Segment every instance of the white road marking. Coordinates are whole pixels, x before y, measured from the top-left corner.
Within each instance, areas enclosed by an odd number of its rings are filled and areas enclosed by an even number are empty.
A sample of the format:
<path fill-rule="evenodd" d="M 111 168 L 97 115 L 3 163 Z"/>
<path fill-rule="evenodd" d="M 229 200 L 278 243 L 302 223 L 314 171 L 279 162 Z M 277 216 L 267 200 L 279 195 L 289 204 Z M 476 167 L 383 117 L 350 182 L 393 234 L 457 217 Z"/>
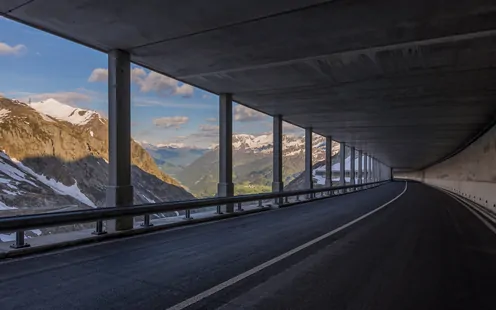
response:
<path fill-rule="evenodd" d="M 390 201 L 344 225 L 314 239 L 287 252 L 272 259 L 260 265 L 253 268 L 230 279 L 211 288 L 169 308 L 166 310 L 179 310 L 184 309 L 238 282 L 272 265 L 321 241 L 333 235 L 358 222 L 366 218 L 379 211 L 398 199 L 407 191 L 408 183 L 405 181 L 405 187 L 402 193 L 401 193 Z"/>

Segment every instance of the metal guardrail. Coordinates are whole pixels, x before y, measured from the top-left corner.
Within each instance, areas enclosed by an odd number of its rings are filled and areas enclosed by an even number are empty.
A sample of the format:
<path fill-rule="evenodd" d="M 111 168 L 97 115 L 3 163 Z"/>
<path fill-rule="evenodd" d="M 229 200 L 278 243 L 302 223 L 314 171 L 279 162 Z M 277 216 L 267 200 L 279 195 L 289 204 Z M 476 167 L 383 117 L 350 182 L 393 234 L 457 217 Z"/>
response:
<path fill-rule="evenodd" d="M 145 216 L 144 223 L 142 226 L 151 226 L 148 215 L 156 213 L 186 210 L 186 218 L 190 218 L 190 210 L 205 207 L 217 206 L 219 211 L 219 206 L 238 204 L 238 212 L 242 203 L 247 202 L 259 201 L 259 207 L 263 206 L 262 201 L 275 199 L 276 204 L 282 203 L 283 197 L 287 203 L 287 198 L 296 196 L 298 201 L 299 196 L 310 195 L 313 199 L 319 192 L 323 198 L 324 194 L 330 197 L 337 191 L 346 192 L 360 190 L 380 185 L 389 182 L 389 180 L 369 183 L 323 188 L 272 193 L 268 193 L 230 197 L 221 197 L 182 201 L 113 207 L 109 207 L 89 210 L 67 211 L 39 214 L 23 215 L 0 218 L 0 232 L 16 232 L 16 243 L 11 247 L 18 248 L 26 247 L 30 245 L 24 243 L 24 231 L 32 229 L 77 224 L 91 222 L 97 222 L 97 232 L 102 232 L 102 221 L 124 217 Z"/>

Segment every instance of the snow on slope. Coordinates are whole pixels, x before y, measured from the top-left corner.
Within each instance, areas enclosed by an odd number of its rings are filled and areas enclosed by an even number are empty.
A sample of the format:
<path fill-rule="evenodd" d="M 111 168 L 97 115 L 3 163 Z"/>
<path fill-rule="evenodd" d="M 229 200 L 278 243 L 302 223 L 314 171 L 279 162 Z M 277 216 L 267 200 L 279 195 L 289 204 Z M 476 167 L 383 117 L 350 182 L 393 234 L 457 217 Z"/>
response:
<path fill-rule="evenodd" d="M 94 208 L 98 207 L 85 195 L 81 191 L 78 187 L 76 180 L 74 184 L 70 186 L 67 186 L 53 179 L 49 179 L 45 176 L 41 174 L 38 174 L 28 167 L 23 165 L 21 162 L 13 158 L 12 161 L 16 163 L 20 168 L 36 178 L 39 181 L 52 188 L 56 192 L 62 195 L 66 195 L 71 196 L 83 203 Z"/>
<path fill-rule="evenodd" d="M 66 104 L 60 102 L 54 99 L 48 99 L 43 101 L 30 103 L 29 106 L 34 109 L 40 113 L 50 116 L 56 119 L 69 122 L 76 125 L 84 125 L 88 123 L 94 116 L 100 116 L 97 112 L 72 107 Z"/>
<path fill-rule="evenodd" d="M 40 183 L 36 184 L 36 181 L 40 182 L 50 187 L 58 194 L 63 195 L 71 196 L 81 202 L 96 209 L 96 205 L 85 195 L 81 192 L 76 183 L 70 186 L 67 186 L 53 179 L 48 179 L 46 176 L 38 174 L 28 167 L 22 164 L 22 162 L 10 157 L 4 152 L 0 152 L 0 183 L 5 184 L 10 188 L 17 192 L 9 191 L 4 189 L 1 191 L 11 195 L 15 192 L 15 195 L 21 194 L 18 189 L 17 185 L 23 183 L 27 183 L 35 187 L 39 187 Z M 5 210 L 15 208 L 7 206 L 2 202 L 0 200 L 0 210 Z"/>

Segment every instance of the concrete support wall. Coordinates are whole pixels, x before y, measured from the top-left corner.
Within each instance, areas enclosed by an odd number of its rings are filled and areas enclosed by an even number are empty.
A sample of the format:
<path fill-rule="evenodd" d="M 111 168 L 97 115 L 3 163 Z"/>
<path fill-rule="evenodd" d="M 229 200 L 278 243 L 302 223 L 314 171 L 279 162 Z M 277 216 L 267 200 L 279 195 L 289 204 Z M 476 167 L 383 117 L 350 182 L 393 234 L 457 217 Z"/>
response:
<path fill-rule="evenodd" d="M 131 184 L 131 128 L 130 105 L 130 57 L 128 53 L 120 50 L 113 50 L 108 55 L 108 102 L 109 124 L 108 136 L 109 144 L 109 175 L 108 184 L 106 192 L 106 205 L 109 207 L 125 207 L 133 204 L 133 188 Z M 107 222 L 107 227 L 109 231 L 119 231 L 132 229 L 134 222 L 133 217 L 112 220 Z"/>
<path fill-rule="evenodd" d="M 233 165 L 232 156 L 232 94 L 221 94 L 219 98 L 219 170 L 218 197 L 232 197 L 234 194 L 234 186 L 232 180 Z M 234 211 L 234 205 L 230 204 L 226 206 L 226 212 L 231 213 Z"/>
<path fill-rule="evenodd" d="M 305 172 L 304 170 L 305 178 L 305 188 L 308 189 L 312 189 L 313 187 L 312 161 L 312 128 L 306 128 L 305 131 Z"/>
<path fill-rule="evenodd" d="M 461 152 L 453 157 L 445 161 L 421 171 L 409 173 L 395 173 L 394 177 L 403 177 L 424 182 L 428 184 L 440 187 L 459 194 L 471 200 L 496 212 L 496 126 Z"/>

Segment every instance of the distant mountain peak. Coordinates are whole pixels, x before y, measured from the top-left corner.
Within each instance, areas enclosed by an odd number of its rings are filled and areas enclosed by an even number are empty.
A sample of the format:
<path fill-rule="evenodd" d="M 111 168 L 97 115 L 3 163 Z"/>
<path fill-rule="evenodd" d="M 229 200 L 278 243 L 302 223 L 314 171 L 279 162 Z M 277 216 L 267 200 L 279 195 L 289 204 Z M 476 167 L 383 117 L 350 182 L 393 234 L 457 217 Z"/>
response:
<path fill-rule="evenodd" d="M 82 109 L 73 107 L 67 104 L 62 103 L 52 98 L 50 98 L 45 100 L 37 102 L 33 102 L 27 105 L 29 106 L 37 111 L 42 114 L 47 115 L 61 121 L 66 121 L 75 125 L 85 125 L 93 119 L 99 117 L 100 119 L 100 115 L 95 111 Z"/>

